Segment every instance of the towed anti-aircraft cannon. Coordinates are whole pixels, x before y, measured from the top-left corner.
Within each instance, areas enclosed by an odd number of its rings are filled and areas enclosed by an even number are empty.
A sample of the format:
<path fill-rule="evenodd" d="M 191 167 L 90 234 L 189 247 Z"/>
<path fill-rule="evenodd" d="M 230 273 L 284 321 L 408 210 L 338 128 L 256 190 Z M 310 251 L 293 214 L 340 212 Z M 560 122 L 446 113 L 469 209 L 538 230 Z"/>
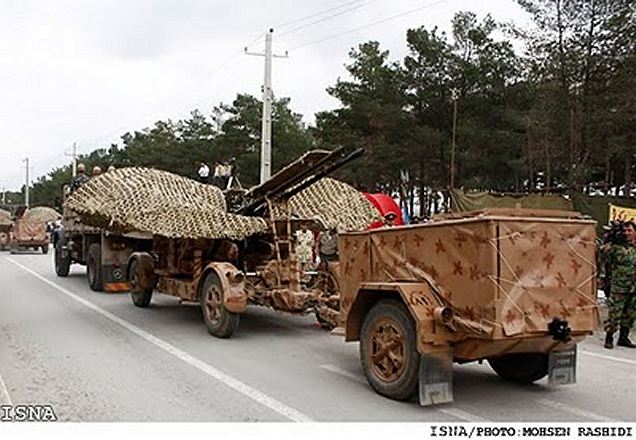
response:
<path fill-rule="evenodd" d="M 339 305 L 336 286 L 336 265 L 331 265 L 327 272 L 301 273 L 295 252 L 292 234 L 299 222 L 312 221 L 322 228 L 336 228 L 341 231 L 364 230 L 379 214 L 362 194 L 349 186 L 325 176 L 363 154 L 361 149 L 348 154 L 340 148 L 333 151 L 311 151 L 281 170 L 266 182 L 232 198 L 233 204 L 228 210 L 224 195 L 216 187 L 201 184 L 173 174 L 150 169 L 132 168 L 116 170 L 88 181 L 67 200 L 67 206 L 81 217 L 82 223 L 120 233 L 134 231 L 152 234 L 152 243 L 149 249 L 132 253 L 126 265 L 132 301 L 138 307 L 149 307 L 154 291 L 178 297 L 183 303 L 200 303 L 205 323 L 210 333 L 218 337 L 229 337 L 237 328 L 240 316 L 249 304 L 269 307 L 282 311 L 299 314 L 315 313 L 323 326 L 332 327 L 337 324 Z"/>

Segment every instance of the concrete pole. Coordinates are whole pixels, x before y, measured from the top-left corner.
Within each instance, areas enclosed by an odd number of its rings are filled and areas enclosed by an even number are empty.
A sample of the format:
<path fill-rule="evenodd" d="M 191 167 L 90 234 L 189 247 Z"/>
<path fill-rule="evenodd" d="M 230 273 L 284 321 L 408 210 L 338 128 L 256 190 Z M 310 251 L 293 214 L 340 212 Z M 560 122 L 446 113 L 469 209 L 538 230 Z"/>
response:
<path fill-rule="evenodd" d="M 72 152 L 73 161 L 72 164 L 72 175 L 74 178 L 77 174 L 77 159 L 76 142 L 73 143 Z"/>
<path fill-rule="evenodd" d="M 271 129 L 272 123 L 271 119 L 272 111 L 272 40 L 273 28 L 266 33 L 265 40 L 265 63 L 264 74 L 263 97 L 262 131 L 261 146 L 261 156 L 260 179 L 260 183 L 267 181 L 271 176 Z"/>
<path fill-rule="evenodd" d="M 29 159 L 28 157 L 23 161 L 26 162 L 26 172 L 25 193 L 25 204 L 26 208 L 29 208 L 29 186 L 30 182 L 29 175 Z"/>

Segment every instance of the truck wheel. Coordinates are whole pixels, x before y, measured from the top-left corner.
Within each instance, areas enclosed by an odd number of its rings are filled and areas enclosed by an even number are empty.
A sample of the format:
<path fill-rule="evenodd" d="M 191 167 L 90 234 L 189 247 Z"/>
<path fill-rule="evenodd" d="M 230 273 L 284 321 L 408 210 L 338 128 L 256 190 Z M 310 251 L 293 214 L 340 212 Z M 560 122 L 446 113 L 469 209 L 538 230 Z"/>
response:
<path fill-rule="evenodd" d="M 229 338 L 234 332 L 238 326 L 240 315 L 227 311 L 223 304 L 224 294 L 221 282 L 216 272 L 212 270 L 208 272 L 205 279 L 201 290 L 200 301 L 204 321 L 210 334 L 220 338 Z"/>
<path fill-rule="evenodd" d="M 48 249 L 49 251 L 48 245 L 49 244 L 41 246 L 42 253 L 44 254 L 48 254 Z"/>
<path fill-rule="evenodd" d="M 489 358 L 488 361 L 492 369 L 502 378 L 509 381 L 520 383 L 532 383 L 542 378 L 548 374 L 548 354 L 542 353 L 512 353 L 501 356 Z"/>
<path fill-rule="evenodd" d="M 56 275 L 59 277 L 64 277 L 68 276 L 70 270 L 71 262 L 70 254 L 64 257 L 63 246 L 64 245 L 63 240 L 59 239 L 56 243 L 55 248 L 54 262 Z"/>
<path fill-rule="evenodd" d="M 131 262 L 129 280 L 131 298 L 135 306 L 145 308 L 149 306 L 153 295 L 153 288 L 142 288 L 141 286 L 138 261 L 136 259 Z"/>
<path fill-rule="evenodd" d="M 415 325 L 411 316 L 405 306 L 400 302 L 392 300 L 382 300 L 372 307 L 365 318 L 362 327 L 360 339 L 360 357 L 363 369 L 368 381 L 375 391 L 382 395 L 397 400 L 408 400 L 417 393 L 420 356 L 416 348 L 416 338 Z"/>
<path fill-rule="evenodd" d="M 93 243 L 89 246 L 87 260 L 87 274 L 89 286 L 93 291 L 101 291 L 103 288 L 103 277 L 101 261 L 101 245 L 98 243 Z"/>

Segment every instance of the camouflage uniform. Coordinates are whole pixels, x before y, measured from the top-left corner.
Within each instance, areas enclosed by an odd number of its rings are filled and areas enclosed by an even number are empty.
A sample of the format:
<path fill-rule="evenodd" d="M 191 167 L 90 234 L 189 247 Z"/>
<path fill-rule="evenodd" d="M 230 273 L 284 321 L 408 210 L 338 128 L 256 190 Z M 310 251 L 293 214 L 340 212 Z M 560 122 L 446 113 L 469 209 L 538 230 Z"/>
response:
<path fill-rule="evenodd" d="M 636 288 L 636 247 L 632 244 L 624 245 L 612 245 L 607 252 L 607 263 L 611 269 L 610 290 L 608 301 L 609 316 L 604 329 L 611 334 L 619 327 L 631 328 L 636 318 L 636 302 L 634 299 Z"/>

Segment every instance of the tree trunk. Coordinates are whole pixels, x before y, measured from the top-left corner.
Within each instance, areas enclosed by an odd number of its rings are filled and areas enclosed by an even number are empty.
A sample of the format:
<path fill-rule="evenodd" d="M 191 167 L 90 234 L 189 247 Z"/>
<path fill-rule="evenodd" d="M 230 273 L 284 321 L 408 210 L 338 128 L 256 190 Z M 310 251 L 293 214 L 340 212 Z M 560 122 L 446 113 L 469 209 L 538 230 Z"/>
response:
<path fill-rule="evenodd" d="M 610 180 L 610 174 L 611 166 L 610 156 L 608 156 L 606 162 L 605 176 L 604 187 L 604 195 L 608 195 L 609 194 Z"/>
<path fill-rule="evenodd" d="M 551 166 L 550 153 L 548 145 L 549 145 L 547 141 L 544 145 L 545 145 L 545 151 L 546 167 L 545 182 L 546 180 L 545 189 L 545 193 L 550 192 L 551 188 Z"/>
<path fill-rule="evenodd" d="M 631 188 L 632 184 L 631 179 L 631 155 L 629 152 L 625 160 L 625 172 L 624 187 L 625 187 L 624 191 L 624 195 L 627 197 L 631 197 Z"/>

